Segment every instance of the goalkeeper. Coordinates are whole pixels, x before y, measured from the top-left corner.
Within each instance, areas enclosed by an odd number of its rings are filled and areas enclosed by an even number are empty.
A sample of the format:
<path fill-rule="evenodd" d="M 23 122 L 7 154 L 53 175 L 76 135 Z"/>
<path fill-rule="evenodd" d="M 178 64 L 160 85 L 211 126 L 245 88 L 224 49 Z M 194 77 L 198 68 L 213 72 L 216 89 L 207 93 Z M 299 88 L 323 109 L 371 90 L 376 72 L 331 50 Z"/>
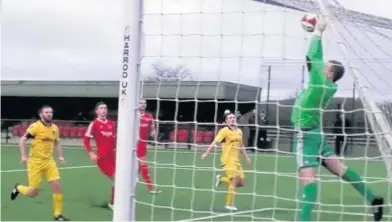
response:
<path fill-rule="evenodd" d="M 336 92 L 338 87 L 336 82 L 342 78 L 344 73 L 344 68 L 340 62 L 332 60 L 325 65 L 323 60 L 322 35 L 327 25 L 324 17 L 320 16 L 318 20 L 312 37 L 310 41 L 307 57 L 307 67 L 310 74 L 309 84 L 302 91 L 297 97 L 292 113 L 291 120 L 296 130 L 293 143 L 294 149 L 296 153 L 296 159 L 300 179 L 303 186 L 302 201 L 300 206 L 299 221 L 311 221 L 311 213 L 317 200 L 318 187 L 315 176 L 320 163 L 332 173 L 347 181 L 372 205 L 375 221 L 381 221 L 383 214 L 383 210 L 382 206 L 384 202 L 383 198 L 376 197 L 372 190 L 364 183 L 359 174 L 342 163 L 334 154 L 329 145 L 325 143 L 325 139 L 322 133 L 322 127 L 320 123 L 322 118 L 321 111 L 326 108 Z"/>

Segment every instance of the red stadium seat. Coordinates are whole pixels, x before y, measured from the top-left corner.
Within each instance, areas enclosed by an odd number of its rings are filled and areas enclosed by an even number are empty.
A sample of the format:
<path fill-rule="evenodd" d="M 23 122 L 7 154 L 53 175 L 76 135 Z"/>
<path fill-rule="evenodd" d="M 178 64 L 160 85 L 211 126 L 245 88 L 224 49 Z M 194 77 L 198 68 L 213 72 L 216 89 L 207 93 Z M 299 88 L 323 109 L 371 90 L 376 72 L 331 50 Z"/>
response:
<path fill-rule="evenodd" d="M 13 126 L 12 129 L 12 135 L 15 136 L 19 136 L 19 130 L 21 126 L 20 124 L 17 124 Z"/>
<path fill-rule="evenodd" d="M 205 132 L 200 130 L 197 130 L 194 134 L 194 142 L 195 144 L 199 144 L 203 143 L 203 139 L 204 135 Z"/>
<path fill-rule="evenodd" d="M 87 130 L 87 127 L 83 126 L 79 126 L 77 129 L 77 137 L 79 138 L 83 138 Z"/>
<path fill-rule="evenodd" d="M 16 128 L 17 132 L 16 130 L 16 136 L 20 137 L 23 133 L 24 133 L 21 125 L 20 125 Z"/>
<path fill-rule="evenodd" d="M 211 143 L 213 141 L 214 133 L 213 131 L 206 131 L 205 133 L 204 131 L 204 135 L 203 139 L 204 143 Z"/>
<path fill-rule="evenodd" d="M 69 137 L 71 138 L 75 138 L 77 135 L 78 127 L 74 126 L 70 126 Z"/>
<path fill-rule="evenodd" d="M 184 129 L 180 129 L 179 131 L 178 129 L 177 138 L 177 142 L 182 143 L 186 143 L 188 139 L 188 130 Z"/>
<path fill-rule="evenodd" d="M 177 134 L 175 130 L 174 130 L 170 132 L 170 141 L 172 142 L 176 142 L 177 140 Z"/>
<path fill-rule="evenodd" d="M 70 128 L 72 127 L 68 126 L 63 126 L 59 129 L 61 129 L 60 133 L 61 137 L 66 138 L 70 137 Z"/>
<path fill-rule="evenodd" d="M 26 124 L 21 124 L 19 129 L 18 136 L 23 136 L 25 134 L 28 127 L 28 125 Z"/>

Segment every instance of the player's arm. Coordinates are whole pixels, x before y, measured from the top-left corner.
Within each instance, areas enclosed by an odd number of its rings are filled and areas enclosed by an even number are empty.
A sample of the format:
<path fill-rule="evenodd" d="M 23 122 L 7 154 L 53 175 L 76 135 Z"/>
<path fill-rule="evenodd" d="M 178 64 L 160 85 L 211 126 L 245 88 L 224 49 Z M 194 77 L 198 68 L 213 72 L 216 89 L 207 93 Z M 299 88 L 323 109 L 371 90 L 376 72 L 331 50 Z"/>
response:
<path fill-rule="evenodd" d="M 204 153 L 203 152 L 202 159 L 206 158 L 209 153 L 216 147 L 218 143 L 220 143 L 226 138 L 227 130 L 226 128 L 222 128 L 218 133 L 211 144 L 208 147 Z"/>
<path fill-rule="evenodd" d="M 306 58 L 307 65 L 308 71 L 310 75 L 310 83 L 313 84 L 323 84 L 326 79 L 324 72 L 323 50 L 322 41 L 322 34 L 324 31 L 326 27 L 326 22 L 323 16 L 320 16 L 316 25 L 316 27 L 310 41 Z"/>
<path fill-rule="evenodd" d="M 54 142 L 54 146 L 56 154 L 60 163 L 63 163 L 64 161 L 63 152 L 62 147 L 60 141 L 60 135 L 59 130 L 56 126 L 56 137 Z"/>
<path fill-rule="evenodd" d="M 242 156 L 244 156 L 245 159 L 248 164 L 251 164 L 251 160 L 247 153 L 245 148 L 242 142 L 240 149 L 240 152 Z"/>
<path fill-rule="evenodd" d="M 19 142 L 19 146 L 21 158 L 22 162 L 25 162 L 27 160 L 26 147 L 26 142 L 28 139 L 32 139 L 35 137 L 38 130 L 37 129 L 37 125 L 34 123 L 30 125 L 26 131 L 26 133 L 20 138 Z"/>
<path fill-rule="evenodd" d="M 156 130 L 155 125 L 153 117 L 151 120 L 150 127 L 150 133 L 151 137 L 155 137 L 156 135 Z"/>
<path fill-rule="evenodd" d="M 93 123 L 94 122 L 90 123 L 88 127 L 84 137 L 83 140 L 84 147 L 86 151 L 89 155 L 92 160 L 95 161 L 97 160 L 97 156 L 96 155 L 92 149 L 91 144 L 91 138 L 93 138 Z"/>

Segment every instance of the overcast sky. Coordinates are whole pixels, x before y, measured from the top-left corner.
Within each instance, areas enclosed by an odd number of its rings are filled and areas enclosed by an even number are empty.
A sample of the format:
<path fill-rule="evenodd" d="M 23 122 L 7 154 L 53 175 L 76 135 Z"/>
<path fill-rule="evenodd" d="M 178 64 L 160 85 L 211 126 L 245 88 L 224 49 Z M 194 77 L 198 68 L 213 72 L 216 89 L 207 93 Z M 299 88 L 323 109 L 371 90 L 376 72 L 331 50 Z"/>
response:
<path fill-rule="evenodd" d="M 146 0 L 145 5 L 142 73 L 144 77 L 153 75 L 152 64 L 159 62 L 168 66 L 183 65 L 190 69 L 195 80 L 228 81 L 257 86 L 266 87 L 268 65 L 272 65 L 272 96 L 281 98 L 293 95 L 301 86 L 301 72 L 307 45 L 307 34 L 301 29 L 299 20 L 303 13 L 246 0 Z M 2 15 L 2 80 L 118 80 L 120 75 L 122 43 L 122 27 L 124 23 L 123 0 L 3 0 Z M 392 94 L 392 56 L 392 31 L 363 26 L 357 27 L 347 23 L 347 27 L 337 27 L 348 43 L 349 58 L 353 66 L 357 67 L 362 76 L 363 83 L 368 85 L 377 98 Z M 380 16 L 392 18 L 392 8 L 388 6 L 391 0 L 339 0 L 340 4 L 349 9 Z M 329 30 L 325 38 L 325 57 L 339 59 L 347 63 L 337 43 L 338 39 Z M 341 82 L 340 95 L 350 95 L 352 90 L 352 78 L 347 75 Z M 383 38 L 379 33 L 388 36 Z"/>

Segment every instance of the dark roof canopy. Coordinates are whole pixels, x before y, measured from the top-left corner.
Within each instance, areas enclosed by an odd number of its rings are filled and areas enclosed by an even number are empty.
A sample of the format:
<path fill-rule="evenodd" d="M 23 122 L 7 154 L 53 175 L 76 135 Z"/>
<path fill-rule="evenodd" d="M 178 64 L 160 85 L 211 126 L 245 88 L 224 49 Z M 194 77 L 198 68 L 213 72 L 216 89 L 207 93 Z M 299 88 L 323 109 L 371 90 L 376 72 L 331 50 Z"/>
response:
<path fill-rule="evenodd" d="M 228 82 L 206 81 L 143 81 L 143 97 L 148 99 L 161 98 L 199 99 L 218 99 L 223 100 L 254 101 L 259 100 L 261 88 Z M 118 96 L 119 91 L 117 82 L 114 82 L 70 81 L 1 81 L 1 92 L 2 96 L 35 96 L 58 97 L 100 97 L 105 98 Z"/>

